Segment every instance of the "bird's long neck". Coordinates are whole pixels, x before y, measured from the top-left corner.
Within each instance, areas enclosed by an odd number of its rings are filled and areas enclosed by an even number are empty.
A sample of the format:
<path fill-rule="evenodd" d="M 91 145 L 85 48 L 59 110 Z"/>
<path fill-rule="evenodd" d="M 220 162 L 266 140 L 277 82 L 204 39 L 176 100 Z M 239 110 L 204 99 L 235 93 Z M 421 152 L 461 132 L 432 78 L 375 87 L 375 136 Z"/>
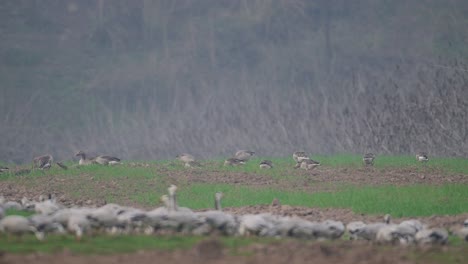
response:
<path fill-rule="evenodd" d="M 215 210 L 220 211 L 222 211 L 221 203 L 221 199 L 217 197 L 215 197 Z"/>
<path fill-rule="evenodd" d="M 169 211 L 176 211 L 178 210 L 176 194 L 174 193 L 170 193 L 169 198 L 170 198 L 169 205 L 170 205 L 169 207 Z"/>

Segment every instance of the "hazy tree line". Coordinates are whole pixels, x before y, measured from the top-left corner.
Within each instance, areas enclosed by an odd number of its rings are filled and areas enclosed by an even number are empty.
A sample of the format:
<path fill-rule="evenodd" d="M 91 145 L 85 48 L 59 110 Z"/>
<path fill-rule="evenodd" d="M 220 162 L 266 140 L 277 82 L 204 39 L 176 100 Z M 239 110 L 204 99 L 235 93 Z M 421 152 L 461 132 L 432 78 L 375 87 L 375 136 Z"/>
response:
<path fill-rule="evenodd" d="M 126 159 L 152 159 L 171 158 L 180 152 L 189 152 L 202 157 L 226 156 L 241 148 L 253 149 L 262 155 L 283 156 L 301 149 L 312 153 L 373 152 L 380 154 L 411 154 L 417 151 L 427 151 L 433 155 L 458 156 L 468 155 L 468 2 L 462 0 L 428 1 L 386 0 L 161 0 L 157 1 L 143 0 L 5 0 L 0 2 L 0 135 L 0 160 L 18 162 L 30 160 L 33 155 L 49 153 L 60 159 L 70 159 L 77 150 L 116 155 Z"/>

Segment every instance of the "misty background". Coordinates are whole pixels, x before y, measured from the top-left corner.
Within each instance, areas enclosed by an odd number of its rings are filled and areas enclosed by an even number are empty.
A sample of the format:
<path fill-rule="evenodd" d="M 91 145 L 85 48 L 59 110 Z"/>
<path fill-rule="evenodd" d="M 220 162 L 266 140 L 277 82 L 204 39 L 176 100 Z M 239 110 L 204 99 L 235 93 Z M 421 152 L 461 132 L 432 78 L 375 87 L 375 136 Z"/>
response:
<path fill-rule="evenodd" d="M 110 154 L 126 159 L 166 159 L 188 151 L 201 159 L 232 155 L 237 149 L 251 149 L 261 156 L 286 156 L 299 149 L 315 154 L 349 153 L 410 154 L 423 150 L 434 156 L 467 156 L 468 149 L 468 1 L 462 0 L 354 0 L 73 0 L 1 0 L 0 5 L 0 160 L 17 163 L 30 161 L 33 156 L 49 153 L 58 159 L 70 160 L 78 150 L 98 154 Z"/>

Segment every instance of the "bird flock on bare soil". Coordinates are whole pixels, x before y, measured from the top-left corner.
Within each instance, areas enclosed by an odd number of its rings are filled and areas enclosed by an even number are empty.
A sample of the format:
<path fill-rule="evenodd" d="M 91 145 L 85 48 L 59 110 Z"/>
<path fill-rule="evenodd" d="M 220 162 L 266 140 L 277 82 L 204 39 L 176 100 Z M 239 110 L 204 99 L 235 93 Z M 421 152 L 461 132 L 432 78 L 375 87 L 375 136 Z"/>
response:
<path fill-rule="evenodd" d="M 179 206 L 177 202 L 177 186 L 171 185 L 168 189 L 168 194 L 161 196 L 162 206 L 149 211 L 115 204 L 107 204 L 101 207 L 66 207 L 57 202 L 53 195 L 39 197 L 39 202 L 24 198 L 19 202 L 6 200 L 0 196 L 0 232 L 10 235 L 20 236 L 29 233 L 33 234 L 40 240 L 44 240 L 50 234 L 73 234 L 79 241 L 84 235 L 101 234 L 171 234 L 178 233 L 196 235 L 206 235 L 217 234 L 231 236 L 287 237 L 317 240 L 341 238 L 347 232 L 350 240 L 363 240 L 380 243 L 407 244 L 446 244 L 450 232 L 441 228 L 429 228 L 418 220 L 407 220 L 400 223 L 392 223 L 389 215 L 384 216 L 384 221 L 375 223 L 351 222 L 346 225 L 340 221 L 330 220 L 319 222 L 306 220 L 293 216 L 280 216 L 269 213 L 236 215 L 222 211 L 221 202 L 223 194 L 219 192 L 215 194 L 215 210 L 195 212 L 188 208 Z M 77 155 L 80 166 L 93 164 L 114 165 L 121 163 L 119 158 L 104 155 L 90 158 L 81 150 Z M 314 160 L 305 152 L 299 151 L 293 153 L 293 158 L 296 163 L 295 168 L 310 170 L 320 166 L 320 162 Z M 256 152 L 241 149 L 232 157 L 225 160 L 224 166 L 233 166 L 245 164 Z M 44 170 L 49 169 L 55 161 L 51 155 L 43 155 L 33 159 L 33 168 Z M 190 154 L 182 153 L 175 158 L 184 163 L 185 167 L 197 167 L 201 164 Z M 450 231 L 468 242 L 468 218 L 460 229 Z M 10 209 L 30 211 L 36 213 L 29 217 L 14 215 L 5 216 L 5 211 Z M 363 166 L 373 166 L 375 157 L 371 152 L 363 156 Z M 263 169 L 273 169 L 273 163 L 269 160 L 262 160 L 259 166 Z M 418 153 L 415 158 L 421 162 L 428 162 L 427 153 Z M 68 169 L 63 163 L 55 162 L 60 168 Z M 0 172 L 9 170 L 5 167 L 0 167 Z M 276 198 L 274 203 L 280 204 Z"/>
<path fill-rule="evenodd" d="M 168 193 L 160 197 L 163 206 L 147 211 L 137 208 L 122 206 L 115 204 L 109 204 L 99 207 L 74 207 L 68 208 L 58 203 L 53 195 L 46 197 L 41 196 L 37 202 L 24 198 L 19 202 L 7 201 L 0 196 L 0 232 L 9 235 L 21 236 L 27 234 L 34 234 L 38 240 L 45 240 L 49 234 L 61 235 L 70 234 L 80 241 L 85 236 L 90 236 L 98 234 L 118 235 L 141 234 L 150 235 L 179 234 L 198 235 L 253 236 L 283 238 L 296 238 L 310 240 L 334 240 L 342 238 L 347 231 L 350 240 L 361 240 L 379 243 L 387 243 L 405 245 L 413 244 L 424 245 L 442 245 L 447 243 L 449 235 L 447 230 L 440 228 L 429 228 L 418 220 L 414 219 L 404 221 L 400 223 L 392 223 L 390 215 L 385 215 L 384 221 L 371 223 L 357 222 L 351 222 L 346 225 L 342 222 L 333 220 L 317 221 L 311 221 L 292 216 L 281 216 L 268 213 L 236 215 L 222 211 L 221 201 L 223 194 L 219 192 L 214 195 L 215 204 L 214 210 L 195 212 L 188 208 L 179 206 L 177 202 L 177 186 L 171 185 L 168 189 Z M 468 243 L 468 218 L 460 227 L 450 231 Z M 7 209 L 24 210 L 35 212 L 32 216 L 27 217 L 16 215 L 4 216 Z"/>

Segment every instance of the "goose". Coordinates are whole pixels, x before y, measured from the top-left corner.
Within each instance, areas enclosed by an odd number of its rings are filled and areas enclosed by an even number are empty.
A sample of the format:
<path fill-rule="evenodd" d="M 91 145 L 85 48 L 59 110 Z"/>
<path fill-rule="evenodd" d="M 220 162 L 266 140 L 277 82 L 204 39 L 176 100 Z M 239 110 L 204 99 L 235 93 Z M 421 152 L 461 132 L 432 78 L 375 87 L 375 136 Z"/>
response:
<path fill-rule="evenodd" d="M 9 170 L 9 168 L 4 166 L 0 166 L 0 174 L 4 172 L 8 172 Z"/>
<path fill-rule="evenodd" d="M 194 156 L 190 154 L 186 153 L 183 153 L 178 155 L 177 154 L 176 159 L 181 161 L 185 163 L 187 163 L 194 162 L 195 160 Z"/>
<path fill-rule="evenodd" d="M 57 203 L 54 198 L 53 199 L 51 195 L 49 195 L 49 199 L 44 201 L 40 202 L 34 204 L 34 208 L 35 212 L 40 214 L 49 215 L 54 213 L 59 210 L 63 208 L 63 206 Z"/>
<path fill-rule="evenodd" d="M 315 233 L 318 228 L 317 226 L 319 223 L 310 221 L 296 217 L 279 217 L 273 221 L 274 223 L 274 232 L 270 232 L 270 234 L 274 234 L 277 237 L 285 237 L 287 236 L 302 239 L 313 239 L 317 238 Z"/>
<path fill-rule="evenodd" d="M 37 214 L 30 216 L 28 219 L 31 224 L 40 232 L 42 232 L 45 234 L 50 233 L 65 234 L 65 230 L 63 226 L 59 223 L 54 221 L 53 217 L 44 215 Z"/>
<path fill-rule="evenodd" d="M 144 232 L 148 234 L 153 233 L 154 230 L 161 228 L 164 221 L 169 213 L 171 205 L 168 195 L 162 195 L 160 200 L 165 205 L 144 213 L 134 215 L 131 219 L 131 221 L 136 222 L 140 222 L 149 228 Z"/>
<path fill-rule="evenodd" d="M 16 215 L 5 216 L 1 221 L 0 219 L 0 232 L 8 234 L 12 234 L 17 236 L 21 236 L 28 233 L 34 233 L 34 234 L 38 240 L 42 241 L 44 238 L 44 233 L 38 231 L 35 227 L 31 225 L 30 221 L 25 217 Z"/>
<path fill-rule="evenodd" d="M 374 164 L 375 155 L 372 153 L 366 153 L 363 157 L 362 159 L 363 161 L 364 166 L 373 166 Z"/>
<path fill-rule="evenodd" d="M 105 156 L 105 155 L 103 156 L 98 156 L 94 159 L 98 164 L 105 165 L 115 165 L 120 164 L 121 159 L 115 157 L 109 156 Z"/>
<path fill-rule="evenodd" d="M 376 223 L 368 224 L 364 226 L 359 228 L 354 233 L 357 238 L 371 241 L 375 241 L 378 233 L 380 229 L 385 227 L 389 225 L 391 220 L 391 216 L 388 214 L 384 216 L 384 222 L 380 222 Z"/>
<path fill-rule="evenodd" d="M 293 153 L 293 157 L 294 161 L 298 164 L 300 164 L 302 161 L 303 160 L 309 159 L 309 157 L 306 152 L 302 151 L 297 151 Z"/>
<path fill-rule="evenodd" d="M 316 225 L 316 227 L 314 231 L 314 235 L 319 238 L 332 239 L 337 239 L 341 237 L 344 233 L 345 231 L 345 227 L 343 223 L 339 221 L 330 220 L 326 220 L 323 222 L 319 224 L 321 225 Z"/>
<path fill-rule="evenodd" d="M 7 201 L 3 203 L 2 206 L 4 210 L 11 210 L 20 211 L 24 209 L 24 207 L 19 203 L 15 201 Z"/>
<path fill-rule="evenodd" d="M 312 160 L 313 159 L 303 159 L 300 164 L 300 168 L 306 170 L 313 170 L 315 167 L 320 166 L 320 162 Z"/>
<path fill-rule="evenodd" d="M 275 226 L 273 222 L 271 221 L 273 216 L 267 213 L 265 214 L 248 214 L 240 216 L 238 229 L 238 233 L 243 236 L 257 235 L 258 236 L 267 236 L 276 233 L 274 228 Z"/>
<path fill-rule="evenodd" d="M 111 228 L 119 224 L 118 214 L 126 210 L 125 209 L 125 208 L 115 204 L 107 204 L 103 206 L 90 211 L 92 212 L 87 214 L 87 218 L 95 225 L 101 228 L 106 229 Z"/>
<path fill-rule="evenodd" d="M 173 211 L 184 212 L 188 213 L 192 213 L 194 212 L 190 209 L 186 207 L 179 207 L 177 201 L 177 197 L 176 192 L 178 188 L 176 185 L 172 184 L 168 187 L 169 198 L 170 212 Z"/>
<path fill-rule="evenodd" d="M 76 153 L 75 156 L 80 157 L 79 164 L 80 165 L 86 165 L 97 164 L 97 161 L 96 163 L 95 158 L 87 158 L 86 154 L 82 151 L 80 151 Z"/>
<path fill-rule="evenodd" d="M 466 219 L 463 224 L 463 226 L 462 228 L 455 231 L 454 233 L 460 237 L 463 240 L 467 242 L 468 242 L 468 219 Z"/>
<path fill-rule="evenodd" d="M 224 166 L 231 166 L 244 165 L 245 163 L 245 161 L 237 158 L 230 158 L 226 160 L 225 159 Z"/>
<path fill-rule="evenodd" d="M 263 169 L 271 169 L 273 166 L 272 161 L 268 160 L 263 160 L 260 164 L 260 168 Z"/>
<path fill-rule="evenodd" d="M 244 150 L 240 150 L 235 153 L 234 158 L 236 158 L 243 161 L 248 161 L 255 153 L 254 151 Z"/>
<path fill-rule="evenodd" d="M 194 230 L 194 234 L 200 235 L 205 234 L 209 234 L 215 231 L 217 231 L 224 235 L 233 235 L 237 232 L 238 226 L 238 222 L 236 217 L 228 213 L 222 212 L 221 201 L 223 195 L 220 191 L 215 194 L 215 210 L 206 211 L 197 213 L 198 216 L 202 218 L 205 222 L 201 226 Z"/>
<path fill-rule="evenodd" d="M 360 221 L 354 221 L 347 224 L 346 229 L 348 232 L 350 236 L 350 240 L 357 240 L 362 238 L 356 234 L 359 232 L 361 232 L 359 231 L 367 225 L 364 222 Z"/>
<path fill-rule="evenodd" d="M 416 154 L 416 157 L 417 161 L 425 163 L 425 162 L 429 161 L 428 156 L 426 152 L 418 152 L 420 153 Z"/>
<path fill-rule="evenodd" d="M 203 218 L 200 217 L 188 208 L 184 207 L 179 207 L 177 203 L 176 194 L 177 186 L 173 184 L 168 188 L 169 196 L 169 211 L 166 217 L 161 224 L 163 228 L 167 229 L 181 232 L 185 233 L 189 233 L 199 227 L 204 223 Z"/>
<path fill-rule="evenodd" d="M 414 242 L 416 233 L 423 229 L 422 223 L 417 220 L 407 220 L 397 224 L 389 224 L 378 231 L 376 237 L 376 241 L 382 243 L 392 243 L 409 244 Z"/>
<path fill-rule="evenodd" d="M 83 235 L 84 234 L 89 233 L 92 229 L 92 224 L 88 217 L 84 214 L 72 214 L 69 218 L 67 222 L 67 229 L 69 232 L 74 234 L 77 241 L 80 241 Z"/>
<path fill-rule="evenodd" d="M 424 229 L 416 233 L 415 238 L 416 242 L 419 244 L 423 245 L 432 244 L 436 244 L 443 245 L 447 243 L 448 239 L 448 233 L 445 229 L 439 228 L 433 228 L 431 229 Z"/>
<path fill-rule="evenodd" d="M 49 169 L 51 167 L 54 160 L 52 156 L 50 155 L 44 155 L 36 157 L 33 160 L 33 168 L 45 169 Z"/>

